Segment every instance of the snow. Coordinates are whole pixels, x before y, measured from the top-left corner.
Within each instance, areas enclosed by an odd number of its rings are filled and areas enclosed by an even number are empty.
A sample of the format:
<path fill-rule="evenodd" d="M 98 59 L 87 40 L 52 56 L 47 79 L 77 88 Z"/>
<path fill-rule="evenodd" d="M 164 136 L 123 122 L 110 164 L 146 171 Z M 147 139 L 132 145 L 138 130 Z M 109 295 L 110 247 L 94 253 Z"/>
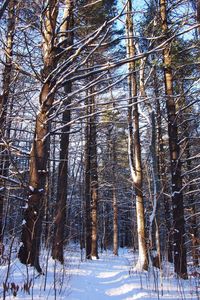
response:
<path fill-rule="evenodd" d="M 30 191 L 34 192 L 34 187 L 33 186 L 29 186 Z"/>
<path fill-rule="evenodd" d="M 13 296 L 10 287 L 6 299 L 43 300 L 63 299 L 76 300 L 95 300 L 118 299 L 130 300 L 139 299 L 154 300 L 158 299 L 165 300 L 173 300 L 177 299 L 192 300 L 198 299 L 197 292 L 199 285 L 198 278 L 190 276 L 188 280 L 179 280 L 175 278 L 171 265 L 164 263 L 163 279 L 158 269 L 152 268 L 147 272 L 134 272 L 132 267 L 137 260 L 137 255 L 130 250 L 124 249 L 119 249 L 119 256 L 114 256 L 111 251 L 100 253 L 100 259 L 96 260 L 81 260 L 84 256 L 77 247 L 70 245 L 66 251 L 66 261 L 64 267 L 50 258 L 50 252 L 42 252 L 41 259 L 43 270 L 46 275 L 38 275 L 34 269 L 23 265 L 19 263 L 18 259 L 13 257 L 10 267 L 8 282 L 11 288 L 11 282 L 19 286 L 16 297 Z M 0 265 L 0 283 L 5 282 L 8 268 L 6 265 Z M 2 296 L 2 283 L 0 289 L 0 300 Z M 30 284 L 30 288 L 26 287 Z"/>
<path fill-rule="evenodd" d="M 177 195 L 175 194 L 180 194 L 180 192 L 179 191 L 175 191 L 172 193 L 172 197 L 175 197 Z"/>

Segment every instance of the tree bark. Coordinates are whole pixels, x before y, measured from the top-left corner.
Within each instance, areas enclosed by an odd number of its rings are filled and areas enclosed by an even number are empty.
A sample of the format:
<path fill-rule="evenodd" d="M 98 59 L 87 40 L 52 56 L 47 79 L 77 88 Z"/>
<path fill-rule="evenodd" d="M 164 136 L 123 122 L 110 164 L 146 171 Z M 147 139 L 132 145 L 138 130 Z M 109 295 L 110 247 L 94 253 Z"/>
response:
<path fill-rule="evenodd" d="M 86 216 L 86 258 L 91 259 L 98 259 L 97 234 L 97 217 L 98 217 L 97 213 L 98 203 L 98 183 L 97 160 L 97 156 L 96 133 L 96 118 L 94 114 L 96 109 L 95 104 L 95 100 L 94 96 L 88 95 L 88 101 L 86 101 L 86 110 L 88 117 L 87 116 L 86 132 L 85 155 L 85 198 L 86 212 L 85 210 Z M 93 88 L 91 88 L 90 93 L 91 95 L 93 92 Z"/>
<path fill-rule="evenodd" d="M 3 93 L 0 96 L 0 141 L 2 144 L 0 147 L 0 175 L 6 176 L 7 174 L 6 165 L 7 167 L 6 159 L 8 158 L 6 146 L 7 145 L 3 146 L 4 142 L 4 138 L 6 141 L 6 121 L 8 102 L 9 101 L 10 87 L 12 75 L 12 71 L 13 49 L 13 42 L 15 29 L 16 13 L 16 1 L 12 0 L 8 4 L 7 2 L 8 8 L 8 20 L 7 33 L 5 49 L 5 67 L 3 73 L 3 84 L 2 89 Z M 0 187 L 1 185 L 0 192 L 0 243 L 4 242 L 3 241 L 3 222 L 4 198 L 5 190 L 4 183 L 2 179 L 0 179 Z"/>
<path fill-rule="evenodd" d="M 28 206 L 25 212 L 24 218 L 25 222 L 22 228 L 22 235 L 21 240 L 22 244 L 19 250 L 18 256 L 21 262 L 35 267 L 38 272 L 42 272 L 39 261 L 40 242 L 42 227 L 42 222 L 44 207 L 44 200 L 47 171 L 47 163 L 49 155 L 48 151 L 49 147 L 48 148 L 49 139 L 46 137 L 49 132 L 49 126 L 48 117 L 49 109 L 52 107 L 54 99 L 54 95 L 50 92 L 54 85 L 54 81 L 52 83 L 50 74 L 56 66 L 55 51 L 54 47 L 56 23 L 58 11 L 58 4 L 56 0 L 50 0 L 43 13 L 43 57 L 44 61 L 43 76 L 44 83 L 41 89 L 39 100 L 40 109 L 36 119 L 34 138 L 30 155 L 29 193 Z"/>
<path fill-rule="evenodd" d="M 116 188 L 114 183 L 112 190 L 113 198 L 113 254 L 117 256 L 118 254 L 118 209 L 116 193 Z"/>
<path fill-rule="evenodd" d="M 66 126 L 62 128 L 61 138 L 60 145 L 60 160 L 58 170 L 57 194 L 57 198 L 56 200 L 57 204 L 57 208 L 54 223 L 55 224 L 53 242 L 52 251 L 52 255 L 53 259 L 57 259 L 62 263 L 64 263 L 63 249 L 65 236 L 66 213 L 68 182 L 68 161 L 69 143 L 70 129 L 70 125 L 66 125 Z M 71 30 L 73 27 L 73 4 L 71 0 L 66 0 L 63 25 L 61 27 L 61 31 L 64 38 L 68 38 L 68 42 L 65 46 L 69 46 L 73 44 L 73 31 Z M 62 125 L 69 124 L 71 117 L 70 109 L 66 109 L 63 114 L 62 119 Z M 64 88 L 64 91 L 66 95 L 71 92 L 72 88 L 70 81 Z M 71 101 L 68 99 L 65 105 L 69 105 Z M 69 55 L 72 53 L 68 53 L 68 57 Z"/>
<path fill-rule="evenodd" d="M 173 244 L 171 230 L 171 222 L 170 203 L 169 199 L 165 196 L 167 189 L 166 167 L 164 148 L 164 142 L 162 128 L 162 121 L 160 104 L 157 78 L 156 67 L 154 67 L 154 71 L 153 75 L 154 79 L 154 90 L 156 98 L 156 113 L 158 137 L 157 136 L 158 144 L 158 171 L 160 182 L 161 196 L 160 194 L 161 201 L 164 207 L 164 216 L 165 220 L 166 232 L 165 237 L 163 237 L 163 242 L 161 239 L 161 250 L 163 244 L 166 250 L 167 248 L 167 255 L 168 261 L 172 263 L 173 261 L 173 253 L 172 255 L 173 248 Z"/>
<path fill-rule="evenodd" d="M 129 80 L 129 95 L 132 106 L 129 109 L 128 117 L 129 127 L 129 158 L 131 170 L 136 197 L 136 204 L 137 226 L 138 240 L 139 252 L 139 256 L 136 268 L 139 269 L 148 269 L 148 258 L 146 240 L 145 226 L 144 209 L 144 202 L 142 188 L 143 174 L 142 170 L 141 149 L 140 139 L 139 124 L 139 116 L 137 100 L 137 84 L 135 66 L 135 62 L 129 62 L 129 73 L 130 71 Z M 135 47 L 133 37 L 133 23 L 131 14 L 132 12 L 132 7 L 131 0 L 129 0 L 127 4 L 127 13 L 126 24 L 128 40 L 127 49 L 127 56 L 132 58 L 135 54 Z"/>
<path fill-rule="evenodd" d="M 84 160 L 85 164 L 85 189 L 84 193 L 85 201 L 85 239 L 86 257 L 87 259 L 91 259 L 91 246 L 92 242 L 91 237 L 92 237 L 91 218 L 91 194 L 90 192 L 91 188 L 90 175 L 91 163 L 90 159 L 91 153 L 90 144 L 91 142 L 90 137 L 91 139 L 90 132 L 90 119 L 89 116 L 86 120 L 85 137 L 85 156 Z M 90 112 L 89 103 L 88 98 L 85 103 L 86 107 L 86 114 L 87 116 Z"/>
<path fill-rule="evenodd" d="M 100 258 L 98 257 L 97 236 L 97 220 L 98 214 L 97 216 L 98 196 L 98 182 L 97 161 L 97 146 L 96 141 L 97 143 L 96 136 L 96 119 L 95 115 L 90 116 L 90 171 L 91 201 L 91 211 L 92 233 L 91 244 L 92 242 L 91 249 L 91 258 L 94 259 Z M 93 95 L 91 98 L 91 102 L 90 113 L 93 114 L 95 113 L 96 107 L 95 102 L 95 98 Z M 91 89 L 91 93 L 93 93 L 93 89 Z"/>
<path fill-rule="evenodd" d="M 166 100 L 166 104 L 168 119 L 168 126 L 169 146 L 171 165 L 171 174 L 172 194 L 173 216 L 173 223 L 174 255 L 174 268 L 177 275 L 184 279 L 187 278 L 187 262 L 186 258 L 185 237 L 184 239 L 185 231 L 185 226 L 184 213 L 182 187 L 181 167 L 180 154 L 180 149 L 178 141 L 177 122 L 176 114 L 175 103 L 173 95 L 173 81 L 171 64 L 172 58 L 171 59 L 170 45 L 167 45 L 163 52 L 164 72 L 165 88 Z M 167 16 L 166 7 L 166 0 L 160 0 L 160 9 L 162 25 L 162 30 L 167 38 L 168 32 Z"/>
<path fill-rule="evenodd" d="M 196 206 L 193 191 L 194 188 L 190 181 L 195 177 L 190 174 L 189 174 L 187 179 L 189 180 L 188 192 L 190 193 L 188 203 L 190 209 L 190 213 L 191 215 L 189 219 L 189 231 L 192 244 L 192 252 L 193 264 L 194 266 L 198 266 L 199 258 L 198 249 L 199 245 L 198 240 L 198 224 L 196 214 Z M 181 114 L 181 124 L 183 124 L 181 127 L 181 132 L 185 133 L 184 134 L 184 142 L 182 146 L 183 150 L 185 150 L 186 164 L 186 168 L 188 173 L 190 173 L 191 168 L 192 169 L 191 153 L 192 147 L 190 139 L 190 133 L 191 133 L 188 118 L 189 120 L 189 114 L 186 109 L 185 114 Z M 180 109 L 187 105 L 185 95 L 183 82 L 178 82 L 178 84 L 180 91 L 181 96 L 180 101 L 181 101 L 180 105 Z"/>

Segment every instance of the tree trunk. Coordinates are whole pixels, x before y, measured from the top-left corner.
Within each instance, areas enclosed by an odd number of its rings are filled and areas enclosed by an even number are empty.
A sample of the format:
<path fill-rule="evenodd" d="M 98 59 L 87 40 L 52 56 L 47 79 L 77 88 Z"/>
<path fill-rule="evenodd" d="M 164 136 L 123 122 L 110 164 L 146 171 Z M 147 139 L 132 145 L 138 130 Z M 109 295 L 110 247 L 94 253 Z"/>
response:
<path fill-rule="evenodd" d="M 196 214 L 196 208 L 194 196 L 193 191 L 194 187 L 190 181 L 195 177 L 190 174 L 189 174 L 187 180 L 188 178 L 189 184 L 188 190 L 189 194 L 189 198 L 188 203 L 190 210 L 189 227 L 189 231 L 192 244 L 192 252 L 193 264 L 194 266 L 198 266 L 199 259 L 198 250 L 199 245 L 198 240 L 198 224 Z M 190 133 L 189 118 L 190 114 L 188 114 L 186 109 L 185 114 L 181 114 L 181 124 L 183 124 L 181 127 L 181 132 L 185 133 L 184 134 L 184 142 L 182 146 L 183 150 L 185 150 L 186 163 L 186 167 L 188 174 L 192 168 L 192 162 L 190 158 L 191 156 L 191 149 Z M 185 97 L 184 86 L 183 82 L 178 82 L 178 85 L 180 90 L 181 98 L 181 102 L 180 109 L 187 105 Z"/>
<path fill-rule="evenodd" d="M 40 240 L 41 238 L 42 222 L 44 207 L 44 200 L 47 171 L 47 163 L 49 154 L 48 151 L 49 147 L 48 144 L 50 140 L 46 137 L 49 131 L 48 113 L 53 104 L 54 95 L 50 93 L 54 85 L 51 81 L 51 76 L 49 76 L 52 71 L 56 66 L 56 62 L 54 50 L 54 46 L 56 22 L 58 12 L 57 1 L 55 0 L 50 0 L 45 10 L 43 17 L 43 31 L 42 33 L 44 38 L 43 45 L 43 52 L 44 62 L 43 75 L 44 83 L 41 90 L 39 99 L 40 109 L 37 115 L 36 120 L 35 130 L 33 143 L 30 155 L 30 174 L 29 183 L 30 181 L 29 191 L 28 208 L 26 209 L 24 217 L 25 221 L 22 230 L 22 235 L 21 239 L 22 245 L 19 251 L 18 256 L 21 262 L 35 267 L 38 272 L 42 272 L 39 262 Z"/>
<path fill-rule="evenodd" d="M 156 114 L 158 133 L 158 138 L 157 136 L 158 144 L 158 171 L 160 182 L 160 187 L 161 191 L 160 200 L 164 207 L 164 214 L 166 230 L 166 235 L 162 236 L 161 245 L 161 249 L 163 249 L 162 245 L 164 245 L 164 249 L 167 249 L 167 255 L 168 261 L 172 263 L 173 261 L 173 253 L 172 255 L 173 248 L 173 244 L 171 230 L 171 222 L 170 203 L 169 199 L 165 196 L 167 189 L 166 167 L 165 157 L 164 146 L 164 142 L 162 130 L 162 121 L 160 105 L 157 78 L 156 67 L 154 67 L 154 90 L 156 98 Z"/>
<path fill-rule="evenodd" d="M 94 96 L 89 97 L 87 102 L 86 100 L 86 105 L 87 109 L 86 110 L 88 117 L 87 116 L 86 132 L 85 155 L 85 188 L 86 220 L 86 258 L 91 259 L 98 259 L 97 234 L 97 216 L 98 194 L 98 184 L 97 161 L 97 156 L 96 133 L 96 118 L 94 114 L 95 112 L 95 100 Z M 93 88 L 91 88 L 90 93 L 93 94 Z"/>
<path fill-rule="evenodd" d="M 153 193 L 153 208 L 151 216 L 150 215 L 150 244 L 154 244 L 151 242 L 152 240 L 151 229 L 154 222 L 155 226 L 155 228 L 156 234 L 155 232 L 156 239 L 156 243 L 157 256 L 153 258 L 153 265 L 157 267 L 161 267 L 161 252 L 160 239 L 161 235 L 160 228 L 160 218 L 161 220 L 160 211 L 160 185 L 158 173 L 158 169 L 157 154 L 156 147 L 157 139 L 156 128 L 155 113 L 152 109 L 151 116 L 152 135 L 151 146 L 150 145 L 152 161 Z"/>
<path fill-rule="evenodd" d="M 171 172 L 172 194 L 173 218 L 173 224 L 174 252 L 174 267 L 176 274 L 182 278 L 187 278 L 187 263 L 186 258 L 185 237 L 184 239 L 185 231 L 185 226 L 184 213 L 182 187 L 181 167 L 180 154 L 180 149 L 178 141 L 177 122 L 175 106 L 175 103 L 173 95 L 173 84 L 171 62 L 171 58 L 170 45 L 165 47 L 163 52 L 164 72 L 165 88 L 166 100 L 166 104 L 168 119 L 168 127 L 169 145 L 171 165 Z M 163 32 L 167 37 L 168 31 L 167 17 L 166 6 L 166 0 L 160 0 L 160 8 L 161 12 L 162 28 Z"/>
<path fill-rule="evenodd" d="M 139 116 L 137 100 L 137 83 L 135 69 L 135 63 L 130 61 L 129 66 L 129 73 L 130 71 L 129 80 L 129 95 L 132 106 L 129 109 L 129 115 L 128 119 L 129 125 L 129 158 L 131 170 L 136 197 L 136 204 L 137 226 L 138 240 L 139 252 L 139 256 L 136 268 L 141 270 L 144 269 L 148 269 L 148 258 L 146 240 L 145 226 L 144 209 L 144 203 L 142 189 L 143 174 L 142 169 L 141 153 L 141 149 L 139 127 Z M 133 39 L 133 23 L 131 14 L 132 12 L 132 7 L 131 0 L 129 0 L 127 4 L 127 16 L 126 21 L 128 41 L 127 49 L 127 53 L 128 57 L 133 57 L 135 54 L 135 47 Z M 134 132 L 132 131 L 134 127 Z"/>
<path fill-rule="evenodd" d="M 7 166 L 6 160 L 8 157 L 6 146 L 7 145 L 3 146 L 4 138 L 6 141 L 6 120 L 8 103 L 10 91 L 10 87 L 12 72 L 13 47 L 13 42 L 15 27 L 15 18 L 16 20 L 15 11 L 16 1 L 11 0 L 9 4 L 6 2 L 8 6 L 8 17 L 7 38 L 5 48 L 5 67 L 3 73 L 3 84 L 2 89 L 3 93 L 0 96 L 0 142 L 3 144 L 0 147 L 0 175 L 7 176 L 6 164 Z M 0 187 L 1 185 L 0 192 L 0 243 L 4 242 L 3 241 L 3 216 L 4 198 L 5 190 L 4 183 L 2 179 L 0 179 Z"/>
<path fill-rule="evenodd" d="M 91 196 L 90 189 L 91 185 L 90 178 L 90 171 L 91 167 L 90 156 L 91 156 L 90 151 L 91 151 L 90 146 L 91 141 L 90 140 L 90 119 L 88 116 L 86 120 L 85 139 L 85 159 L 84 157 L 85 163 L 85 190 L 84 194 L 85 200 L 85 239 L 86 257 L 87 259 L 91 259 L 91 243 L 92 245 L 91 239 L 92 235 L 91 220 Z M 89 102 L 90 101 L 86 100 L 86 115 L 90 114 Z"/>
<path fill-rule="evenodd" d="M 118 210 L 117 196 L 116 189 L 116 167 L 117 161 L 116 144 L 116 140 L 115 142 L 116 137 L 115 130 L 115 125 L 113 121 L 111 124 L 111 130 L 109 130 L 110 142 L 111 143 L 110 148 L 111 167 L 112 169 L 112 196 L 113 216 L 113 253 L 114 255 L 118 255 Z M 114 107 L 114 102 L 113 104 L 113 109 Z"/>
<path fill-rule="evenodd" d="M 98 214 L 97 216 L 98 195 L 98 182 L 97 161 L 97 154 L 96 133 L 96 115 L 95 117 L 94 115 L 90 117 L 90 148 L 90 174 L 91 196 L 91 211 L 92 233 L 92 238 L 91 243 L 92 241 L 91 250 L 91 255 L 92 259 L 97 259 L 98 257 L 97 236 L 97 220 Z M 93 95 L 91 98 L 91 114 L 94 114 L 96 109 L 95 106 L 95 99 Z M 93 93 L 93 89 L 91 89 L 91 93 Z"/>
<path fill-rule="evenodd" d="M 113 197 L 113 254 L 117 256 L 118 254 L 118 208 L 117 204 L 116 189 L 115 184 L 114 184 L 112 189 Z"/>
<path fill-rule="evenodd" d="M 58 170 L 57 195 L 57 207 L 56 214 L 54 222 L 55 226 L 54 233 L 52 251 L 52 255 L 53 259 L 57 259 L 62 263 L 64 263 L 63 249 L 65 237 L 66 212 L 66 205 L 68 185 L 68 157 L 69 147 L 70 125 L 68 125 L 62 128 L 60 146 L 60 160 Z M 73 31 L 70 30 L 73 28 L 73 4 L 71 0 L 66 0 L 66 6 L 64 14 L 64 22 L 61 27 L 61 31 L 64 38 L 68 37 L 68 42 L 66 46 L 69 46 L 73 44 Z M 69 123 L 71 118 L 70 109 L 66 109 L 63 114 L 62 119 L 62 125 Z M 66 95 L 71 92 L 71 84 L 70 82 L 64 87 L 64 91 Z M 69 105 L 71 102 L 69 98 L 65 105 Z M 71 54 L 69 52 L 68 56 Z"/>

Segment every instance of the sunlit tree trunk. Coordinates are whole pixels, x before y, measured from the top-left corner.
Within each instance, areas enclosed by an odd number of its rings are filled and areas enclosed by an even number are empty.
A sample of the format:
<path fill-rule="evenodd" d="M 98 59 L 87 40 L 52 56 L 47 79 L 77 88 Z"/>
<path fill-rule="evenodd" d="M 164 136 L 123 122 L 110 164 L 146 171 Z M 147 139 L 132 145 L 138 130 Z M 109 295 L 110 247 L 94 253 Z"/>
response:
<path fill-rule="evenodd" d="M 160 235 L 160 221 L 161 217 L 160 200 L 160 185 L 158 173 L 158 169 L 157 148 L 156 149 L 157 141 L 156 127 L 155 118 L 155 112 L 148 100 L 145 87 L 145 72 L 146 58 L 142 58 L 140 62 L 139 81 L 139 87 L 140 99 L 144 101 L 147 108 L 150 116 L 151 126 L 151 135 L 152 135 L 150 147 L 151 159 L 152 184 L 153 188 L 152 207 L 152 211 L 150 215 L 149 222 L 149 239 L 150 253 L 152 257 L 152 261 L 154 266 L 161 267 L 161 258 Z M 157 250 L 157 256 L 152 255 L 151 249 Z"/>
<path fill-rule="evenodd" d="M 179 276 L 183 278 L 187 278 L 187 262 L 186 258 L 185 237 L 185 226 L 184 213 L 182 187 L 181 167 L 180 154 L 180 149 L 178 141 L 177 123 L 176 112 L 173 90 L 173 80 L 171 64 L 172 62 L 170 45 L 167 45 L 163 51 L 164 73 L 165 88 L 166 100 L 166 104 L 168 119 L 168 127 L 169 145 L 171 165 L 171 173 L 172 195 L 173 217 L 174 259 L 174 267 L 175 271 Z M 166 0 L 160 0 L 160 9 L 162 25 L 162 30 L 166 37 L 168 33 L 167 12 L 166 7 Z"/>
<path fill-rule="evenodd" d="M 142 188 L 143 174 L 142 170 L 141 151 L 140 137 L 139 126 L 139 116 L 137 100 L 137 84 L 135 66 L 135 62 L 130 62 L 129 65 L 129 92 L 130 104 L 134 104 L 129 108 L 128 120 L 129 126 L 129 158 L 131 170 L 136 197 L 136 205 L 137 225 L 139 256 L 137 265 L 137 269 L 148 269 L 148 258 L 146 240 L 145 226 L 144 207 L 144 202 Z M 132 5 L 131 0 L 129 0 L 127 4 L 127 13 L 126 24 L 128 41 L 127 46 L 127 56 L 132 58 L 135 54 L 135 47 L 133 37 L 133 32 L 132 9 Z"/>
<path fill-rule="evenodd" d="M 53 258 L 59 260 L 62 264 L 64 261 L 63 250 L 65 235 L 66 213 L 68 181 L 68 161 L 69 143 L 70 129 L 70 125 L 66 125 L 66 126 L 62 128 L 61 138 L 60 145 L 60 160 L 58 170 L 57 196 L 57 207 L 55 219 L 54 221 L 55 227 L 53 240 L 52 255 Z M 73 4 L 71 0 L 66 0 L 65 2 L 64 20 L 61 30 L 63 38 L 68 38 L 68 42 L 66 46 L 69 46 L 73 44 L 73 31 L 71 30 L 73 27 Z M 70 113 L 70 109 L 66 109 L 63 114 L 62 119 L 62 125 L 68 124 L 71 118 Z M 64 91 L 67 96 L 71 91 L 71 84 L 70 82 L 64 87 Z M 70 99 L 67 100 L 66 105 L 70 105 Z M 71 54 L 69 52 L 68 56 Z"/>
<path fill-rule="evenodd" d="M 49 146 L 49 139 L 46 137 L 49 132 L 49 127 L 48 116 L 49 110 L 52 106 L 54 99 L 54 94 L 50 92 L 54 85 L 54 82 L 52 82 L 50 74 L 56 66 L 55 51 L 54 47 L 56 22 L 58 11 L 58 2 L 55 0 L 50 0 L 43 12 L 42 20 L 43 22 L 42 26 L 43 44 L 43 54 L 44 66 L 42 71 L 44 83 L 41 89 L 39 99 L 39 110 L 36 119 L 34 138 L 30 155 L 29 193 L 28 206 L 26 210 L 25 209 L 24 221 L 21 240 L 22 244 L 19 251 L 18 256 L 21 262 L 25 264 L 29 264 L 35 267 L 38 272 L 42 272 L 39 261 L 40 242 L 42 226 L 42 221 L 44 210 L 44 204 L 45 188 L 47 172 L 47 162 L 49 154 L 48 152 Z"/>

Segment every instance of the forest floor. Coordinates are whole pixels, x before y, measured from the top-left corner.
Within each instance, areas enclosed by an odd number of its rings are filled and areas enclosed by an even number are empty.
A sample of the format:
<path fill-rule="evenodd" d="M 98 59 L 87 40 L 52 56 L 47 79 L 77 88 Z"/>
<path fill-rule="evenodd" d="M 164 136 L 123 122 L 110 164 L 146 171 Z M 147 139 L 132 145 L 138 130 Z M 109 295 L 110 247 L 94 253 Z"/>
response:
<path fill-rule="evenodd" d="M 176 279 L 171 265 L 166 263 L 162 273 L 157 269 L 151 267 L 148 272 L 134 272 L 132 267 L 136 261 L 137 257 L 132 251 L 125 249 L 120 249 L 118 258 L 109 251 L 100 254 L 100 259 L 91 261 L 85 261 L 83 252 L 82 255 L 83 259 L 81 259 L 81 253 L 74 245 L 67 248 L 67 257 L 65 265 L 62 266 L 51 259 L 47 253 L 42 253 L 41 262 L 45 275 L 38 275 L 33 268 L 27 268 L 19 263 L 18 259 L 12 259 L 9 269 L 7 264 L 0 266 L 0 299 L 4 299 L 45 300 L 61 299 L 80 300 L 132 299 L 141 299 L 154 300 L 158 299 L 165 300 L 183 299 L 188 300 L 200 299 L 200 280 L 199 273 L 189 267 L 189 280 L 184 280 Z M 7 291 L 3 295 L 3 290 Z"/>

